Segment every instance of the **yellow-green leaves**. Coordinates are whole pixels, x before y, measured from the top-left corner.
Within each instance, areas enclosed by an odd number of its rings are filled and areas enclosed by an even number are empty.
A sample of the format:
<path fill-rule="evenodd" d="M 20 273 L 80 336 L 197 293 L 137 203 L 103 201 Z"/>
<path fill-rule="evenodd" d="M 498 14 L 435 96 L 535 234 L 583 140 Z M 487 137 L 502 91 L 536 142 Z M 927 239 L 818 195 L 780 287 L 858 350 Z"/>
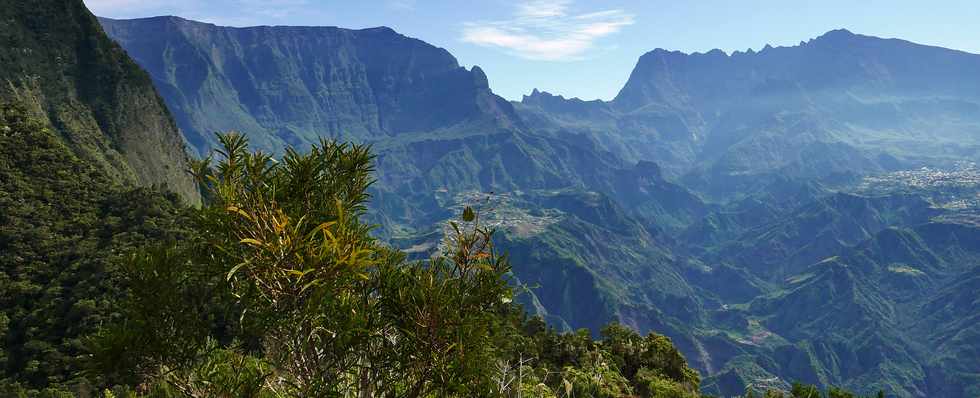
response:
<path fill-rule="evenodd" d="M 248 238 L 244 238 L 246 239 L 241 239 L 240 242 L 241 243 L 258 247 L 263 247 L 264 245 L 262 242 L 256 239 Z"/>
<path fill-rule="evenodd" d="M 230 281 L 238 270 L 247 264 L 247 262 L 243 262 L 238 264 L 228 271 L 228 272 L 226 276 L 226 280 Z"/>
<path fill-rule="evenodd" d="M 248 219 L 246 220 L 254 221 L 254 220 L 251 215 L 250 215 L 240 208 L 236 206 L 232 205 L 233 206 L 228 206 L 226 209 L 228 212 L 236 214 L 242 216 L 242 217 Z"/>
<path fill-rule="evenodd" d="M 468 396 L 489 390 L 487 366 L 493 363 L 495 349 L 487 344 L 497 308 L 511 296 L 504 278 L 508 265 L 493 253 L 490 229 L 481 227 L 479 214 L 473 208 L 465 207 L 458 223 L 452 223 L 452 242 L 444 259 L 405 264 L 405 255 L 380 246 L 359 219 L 365 210 L 372 158 L 367 148 L 326 142 L 308 152 L 289 151 L 278 163 L 266 155 L 248 153 L 242 136 L 221 137 L 223 147 L 215 165 L 196 164 L 206 204 L 198 211 L 199 230 L 185 251 L 188 286 L 207 285 L 212 293 L 192 296 L 219 300 L 228 331 L 246 341 L 260 340 L 262 361 L 272 369 L 259 387 L 280 396 L 356 396 L 362 387 L 378 396 Z M 157 323 L 143 323 L 150 332 L 181 333 L 181 327 L 155 327 Z M 162 342 L 183 348 L 188 338 L 161 338 Z M 181 308 L 187 297 L 172 295 L 173 308 Z M 175 385 L 197 383 L 197 379 L 175 380 Z M 210 333 L 209 321 L 194 329 Z M 224 316 L 227 311 L 238 311 L 238 318 Z M 197 313 L 173 312 L 193 318 Z M 164 365 L 184 366 L 179 360 Z M 148 294 L 146 288 L 133 297 Z"/>
<path fill-rule="evenodd" d="M 197 164 L 194 171 L 198 176 L 208 202 L 201 214 L 213 246 L 216 262 L 226 264 L 225 280 L 231 283 L 233 295 L 261 301 L 252 303 L 276 308 L 329 294 L 328 290 L 344 286 L 349 280 L 368 280 L 367 270 L 375 264 L 375 241 L 368 234 L 369 228 L 358 221 L 367 197 L 365 191 L 370 182 L 371 156 L 365 147 L 345 145 L 327 141 L 305 153 L 291 150 L 278 163 L 266 154 L 248 152 L 246 138 L 238 133 L 219 136 L 222 145 L 212 169 L 211 160 Z"/>

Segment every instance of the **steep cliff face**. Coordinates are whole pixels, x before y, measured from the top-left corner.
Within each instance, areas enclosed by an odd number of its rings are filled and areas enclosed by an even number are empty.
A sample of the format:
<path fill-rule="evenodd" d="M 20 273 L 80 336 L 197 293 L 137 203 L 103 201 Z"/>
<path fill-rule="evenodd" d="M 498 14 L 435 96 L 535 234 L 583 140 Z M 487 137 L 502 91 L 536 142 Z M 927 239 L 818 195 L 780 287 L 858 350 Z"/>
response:
<path fill-rule="evenodd" d="M 134 58 L 151 73 L 188 140 L 203 154 L 213 146 L 215 131 L 238 130 L 246 133 L 257 147 L 278 154 L 288 146 L 305 147 L 323 137 L 336 137 L 346 140 L 374 140 L 411 132 L 425 132 L 483 119 L 490 120 L 502 127 L 512 126 L 516 121 L 510 104 L 490 92 L 485 74 L 477 67 L 467 71 L 445 50 L 401 35 L 388 28 L 353 30 L 330 27 L 267 27 L 237 28 L 223 27 L 172 17 L 132 20 L 101 19 L 108 34 L 124 46 Z"/>
<path fill-rule="evenodd" d="M 462 68 L 448 51 L 384 28 L 353 30 L 330 27 L 222 27 L 171 16 L 131 20 L 101 19 L 109 35 L 120 43 L 150 74 L 176 116 L 185 136 L 203 156 L 212 148 L 214 131 L 238 130 L 248 135 L 254 147 L 277 155 L 291 146 L 302 150 L 324 137 L 373 143 L 377 158 L 376 208 L 390 221 L 425 228 L 446 215 L 435 196 L 442 191 L 450 196 L 464 191 L 507 192 L 516 190 L 582 188 L 604 192 L 631 205 L 642 204 L 656 212 L 659 191 L 637 188 L 636 180 L 645 178 L 645 171 L 631 172 L 634 164 L 601 147 L 591 135 L 537 131 L 518 116 L 512 104 L 493 94 L 483 70 Z M 656 172 L 657 185 L 699 203 L 699 199 L 661 179 Z"/>
<path fill-rule="evenodd" d="M 161 185 L 175 191 L 191 202 L 199 200 L 195 184 L 186 172 L 187 158 L 181 137 L 166 107 L 156 92 L 148 75 L 131 60 L 122 49 L 105 35 L 96 18 L 88 11 L 80 0 L 41 0 L 29 2 L 2 0 L 0 7 L 0 101 L 24 103 L 40 116 L 44 116 L 77 156 L 102 168 L 116 180 L 127 185 Z"/>

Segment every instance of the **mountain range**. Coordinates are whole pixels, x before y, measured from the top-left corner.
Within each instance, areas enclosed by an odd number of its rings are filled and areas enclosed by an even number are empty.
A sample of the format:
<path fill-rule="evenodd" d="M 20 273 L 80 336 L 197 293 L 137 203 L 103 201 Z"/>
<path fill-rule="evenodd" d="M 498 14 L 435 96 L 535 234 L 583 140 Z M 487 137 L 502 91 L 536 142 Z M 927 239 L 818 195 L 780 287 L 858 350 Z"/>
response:
<path fill-rule="evenodd" d="M 447 51 L 383 28 L 356 30 L 327 27 L 223 27 L 172 17 L 131 20 L 100 19 L 107 33 L 149 72 L 193 150 L 201 156 L 213 148 L 213 131 L 241 130 L 272 155 L 309 145 L 324 137 L 371 143 L 378 154 L 372 216 L 387 227 L 377 235 L 424 258 L 438 248 L 443 222 L 465 205 L 478 203 L 503 232 L 503 246 L 513 259 L 515 281 L 526 288 L 522 303 L 561 329 L 597 328 L 613 318 L 640 330 L 667 333 L 706 377 L 705 392 L 732 395 L 763 381 L 780 387 L 793 380 L 868 390 L 880 388 L 898 396 L 971 396 L 980 370 L 958 361 L 977 347 L 976 328 L 960 320 L 976 317 L 977 307 L 958 298 L 977 269 L 977 227 L 967 215 L 972 209 L 952 209 L 924 195 L 894 191 L 867 196 L 856 189 L 866 178 L 926 166 L 947 168 L 980 159 L 980 55 L 836 31 L 792 47 L 766 48 L 758 52 L 686 54 L 658 49 L 641 56 L 622 91 L 611 102 L 569 99 L 536 90 L 516 103 L 495 96 L 482 69 L 464 69 Z"/>
<path fill-rule="evenodd" d="M 38 148 L 95 168 L 94 177 L 114 187 L 165 186 L 192 204 L 199 200 L 192 180 L 184 172 L 193 157 L 203 158 L 218 145 L 214 132 L 241 130 L 255 147 L 280 158 L 290 147 L 301 151 L 325 138 L 371 144 L 377 158 L 369 217 L 382 226 L 376 236 L 420 259 L 436 253 L 448 220 L 470 205 L 501 231 L 500 246 L 511 256 L 514 280 L 525 308 L 559 329 L 598 329 L 611 320 L 669 336 L 702 375 L 704 393 L 731 396 L 761 385 L 785 389 L 792 380 L 904 397 L 970 397 L 979 394 L 980 307 L 974 293 L 980 280 L 980 175 L 971 164 L 980 158 L 980 55 L 836 30 L 795 46 L 727 54 L 721 51 L 689 54 L 658 49 L 641 56 L 622 91 L 612 101 L 582 101 L 535 90 L 517 103 L 494 95 L 481 68 L 465 68 L 447 51 L 386 28 L 355 30 L 332 27 L 223 27 L 170 16 L 132 20 L 94 19 L 78 1 L 52 25 L 50 8 L 5 1 L 0 17 L 18 24 L 0 30 L 1 98 L 33 105 L 27 111 L 43 119 L 52 137 Z M 103 219 L 167 207 L 145 198 L 131 201 L 141 211 L 93 200 Z M 51 309 L 28 307 L 17 314 L 7 338 L 25 339 L 37 314 Z M 26 351 L 9 354 L 8 367 L 43 379 L 28 359 L 47 354 Z M 84 236 L 162 236 L 156 223 L 136 232 L 91 232 Z M 0 245 L 31 241 L 28 235 L 0 235 Z M 13 180 L 42 178 L 11 165 Z M 39 25 L 60 27 L 60 35 L 40 34 Z M 73 287 L 67 259 L 61 284 Z M 37 207 L 49 200 L 38 194 L 29 197 Z M 86 195 L 73 185 L 63 195 Z M 30 221 L 30 213 L 5 212 Z M 58 226 L 68 241 L 74 230 Z M 154 210 L 163 221 L 176 216 Z"/>

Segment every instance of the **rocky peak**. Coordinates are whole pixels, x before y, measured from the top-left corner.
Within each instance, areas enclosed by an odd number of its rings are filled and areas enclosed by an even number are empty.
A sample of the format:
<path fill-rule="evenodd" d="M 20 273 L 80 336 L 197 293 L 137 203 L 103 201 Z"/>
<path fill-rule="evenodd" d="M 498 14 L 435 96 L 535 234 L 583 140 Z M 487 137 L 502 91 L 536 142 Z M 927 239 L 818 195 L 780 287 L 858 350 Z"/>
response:
<path fill-rule="evenodd" d="M 832 30 L 812 40 L 812 42 L 839 43 L 845 44 L 858 38 L 859 36 L 846 29 L 835 29 L 837 30 Z"/>

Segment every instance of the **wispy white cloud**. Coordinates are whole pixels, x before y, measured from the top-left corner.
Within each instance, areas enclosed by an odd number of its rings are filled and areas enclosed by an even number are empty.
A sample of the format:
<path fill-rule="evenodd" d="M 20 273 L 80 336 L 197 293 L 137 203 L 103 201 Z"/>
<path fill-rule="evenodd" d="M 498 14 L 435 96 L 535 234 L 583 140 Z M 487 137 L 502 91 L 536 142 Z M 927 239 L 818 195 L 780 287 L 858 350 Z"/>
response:
<path fill-rule="evenodd" d="M 555 61 L 574 60 L 584 58 L 586 53 L 595 48 L 597 40 L 613 34 L 634 23 L 634 15 L 620 9 L 611 9 L 578 14 L 570 12 L 571 0 L 529 0 L 523 2 L 516 7 L 511 18 L 506 20 L 470 22 L 464 23 L 462 41 L 482 46 L 500 48 L 526 59 Z"/>

